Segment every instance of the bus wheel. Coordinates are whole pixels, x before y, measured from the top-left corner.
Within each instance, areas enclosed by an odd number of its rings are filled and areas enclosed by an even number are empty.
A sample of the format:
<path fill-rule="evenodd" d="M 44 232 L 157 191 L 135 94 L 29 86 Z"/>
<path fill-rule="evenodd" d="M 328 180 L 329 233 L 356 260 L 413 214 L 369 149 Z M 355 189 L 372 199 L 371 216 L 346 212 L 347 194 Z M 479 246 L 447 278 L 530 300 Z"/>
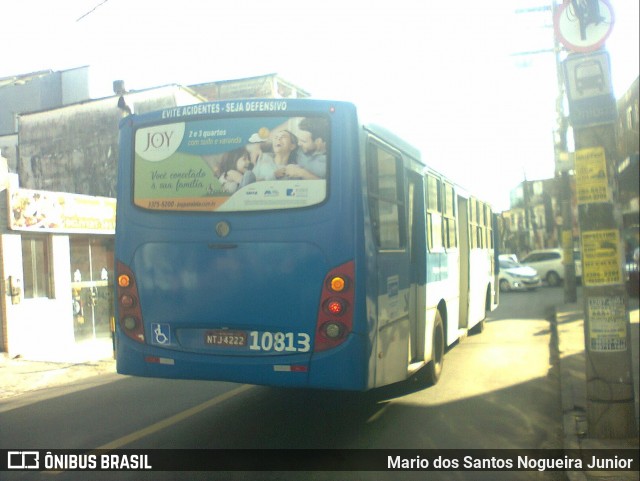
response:
<path fill-rule="evenodd" d="M 444 360 L 445 344 L 444 327 L 439 309 L 434 320 L 432 336 L 432 358 L 425 368 L 425 380 L 428 385 L 435 385 L 439 380 L 442 372 Z"/>

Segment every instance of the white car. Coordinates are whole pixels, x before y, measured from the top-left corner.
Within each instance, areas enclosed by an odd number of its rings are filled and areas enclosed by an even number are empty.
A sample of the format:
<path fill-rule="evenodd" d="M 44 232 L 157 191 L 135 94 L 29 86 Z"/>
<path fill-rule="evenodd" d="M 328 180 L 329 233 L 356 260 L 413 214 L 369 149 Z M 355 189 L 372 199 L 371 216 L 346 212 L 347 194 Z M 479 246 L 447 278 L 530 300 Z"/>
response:
<path fill-rule="evenodd" d="M 499 270 L 499 288 L 501 292 L 505 292 L 517 290 L 532 290 L 541 285 L 541 281 L 537 271 L 533 268 L 528 266 L 524 266 L 510 259 L 501 258 L 499 261 L 500 272 Z"/>
<path fill-rule="evenodd" d="M 546 281 L 549 286 L 557 286 L 561 284 L 565 277 L 565 268 L 562 257 L 563 253 L 562 249 L 541 249 L 532 251 L 522 259 L 521 263 L 532 267 L 537 270 L 541 278 Z M 582 277 L 582 266 L 579 252 L 574 250 L 574 258 L 576 278 Z"/>

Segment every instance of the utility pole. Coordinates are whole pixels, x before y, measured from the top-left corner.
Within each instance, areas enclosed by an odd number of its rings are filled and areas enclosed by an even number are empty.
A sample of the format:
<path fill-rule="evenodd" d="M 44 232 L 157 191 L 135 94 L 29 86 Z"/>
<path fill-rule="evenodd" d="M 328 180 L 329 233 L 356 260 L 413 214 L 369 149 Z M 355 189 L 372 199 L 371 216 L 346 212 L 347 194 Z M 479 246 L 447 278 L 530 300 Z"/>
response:
<path fill-rule="evenodd" d="M 565 84 L 570 110 L 570 119 L 573 126 L 576 151 L 575 159 L 576 187 L 583 267 L 584 326 L 587 386 L 587 423 L 590 437 L 617 439 L 635 437 L 637 432 L 635 417 L 628 298 L 623 276 L 624 254 L 621 237 L 622 216 L 616 196 L 615 141 L 616 102 L 612 92 L 609 56 L 602 46 L 613 25 L 613 11 L 606 0 L 583 2 L 575 0 L 558 7 L 554 19 L 556 34 L 568 49 L 573 51 L 563 63 Z M 578 4 L 583 8 L 598 8 L 597 14 L 576 10 Z"/>
<path fill-rule="evenodd" d="M 563 260 L 565 277 L 564 280 L 564 303 L 573 303 L 577 302 L 577 285 L 575 265 L 573 251 L 574 251 L 573 228 L 574 221 L 572 196 L 571 179 L 568 171 L 562 171 L 560 179 L 561 183 L 561 208 L 563 224 L 562 225 L 561 244 L 563 252 Z"/>
<path fill-rule="evenodd" d="M 569 163 L 563 164 L 560 160 L 561 154 L 568 153 L 567 138 L 567 123 L 564 110 L 565 83 L 560 55 L 562 50 L 556 35 L 554 41 L 554 46 L 558 87 L 558 96 L 556 102 L 556 106 L 558 129 L 558 137 L 555 148 L 555 156 L 556 170 L 560 175 L 560 200 L 562 223 L 560 240 L 563 252 L 564 276 L 564 303 L 577 303 L 577 288 L 575 264 L 573 254 L 574 247 L 573 232 L 574 222 L 571 181 L 569 171 L 574 167 Z M 557 4 L 554 0 L 554 13 L 557 8 Z"/>
<path fill-rule="evenodd" d="M 631 352 L 631 339 L 628 306 L 628 295 L 623 277 L 624 255 L 621 236 L 622 217 L 616 197 L 614 160 L 615 156 L 614 123 L 575 129 L 577 184 L 583 265 L 586 370 L 587 378 L 587 419 L 590 436 L 597 438 L 619 438 L 634 437 L 636 432 Z M 591 202 L 589 198 L 596 182 L 602 182 L 602 188 L 611 200 Z M 599 174 L 594 174 L 594 167 L 599 170 L 601 166 L 606 176 L 603 180 Z"/>

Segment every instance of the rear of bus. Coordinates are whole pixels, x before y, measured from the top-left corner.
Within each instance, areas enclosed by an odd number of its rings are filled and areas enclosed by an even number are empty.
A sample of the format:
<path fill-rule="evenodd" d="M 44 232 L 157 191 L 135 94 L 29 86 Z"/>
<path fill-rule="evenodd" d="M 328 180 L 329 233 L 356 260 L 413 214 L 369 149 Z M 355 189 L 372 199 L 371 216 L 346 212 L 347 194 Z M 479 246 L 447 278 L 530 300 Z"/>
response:
<path fill-rule="evenodd" d="M 358 200 L 358 131 L 355 109 L 351 104 L 319 101 L 274 99 L 219 102 L 181 107 L 124 119 L 121 123 L 116 240 L 117 295 L 116 306 L 117 371 L 123 374 L 167 378 L 217 380 L 280 386 L 361 390 L 367 388 L 367 329 L 362 299 L 364 287 L 356 281 L 364 265 L 356 246 L 362 243 L 362 202 Z M 305 172 L 280 168 L 282 135 L 298 146 L 289 160 Z M 318 142 L 309 147 L 309 125 L 326 129 L 324 158 Z"/>

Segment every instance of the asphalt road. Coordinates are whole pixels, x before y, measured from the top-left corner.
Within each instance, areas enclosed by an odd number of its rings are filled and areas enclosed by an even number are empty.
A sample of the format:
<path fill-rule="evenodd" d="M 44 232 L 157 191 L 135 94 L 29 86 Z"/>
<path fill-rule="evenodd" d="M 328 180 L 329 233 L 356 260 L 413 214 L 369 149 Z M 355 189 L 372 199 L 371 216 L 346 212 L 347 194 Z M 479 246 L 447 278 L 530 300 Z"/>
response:
<path fill-rule="evenodd" d="M 543 287 L 534 292 L 502 294 L 500 307 L 490 315 L 484 333 L 464 339 L 446 354 L 443 377 L 438 385 L 425 389 L 417 383 L 407 383 L 363 394 L 275 389 L 226 383 L 158 380 L 111 375 L 89 389 L 58 391 L 57 396 L 26 403 L 23 395 L 0 413 L 0 449 L 185 449 L 189 448 L 294 449 L 344 448 L 349 449 L 454 449 L 562 448 L 561 409 L 558 375 L 551 346 L 550 316 L 553 306 L 562 303 L 563 289 Z M 406 472 L 381 472 L 248 473 L 240 472 L 196 473 L 85 472 L 33 473 L 4 472 L 1 479 L 47 479 L 52 480 L 101 479 L 492 479 L 565 480 L 562 472 L 527 472 L 513 473 L 484 471 L 445 473 Z"/>

